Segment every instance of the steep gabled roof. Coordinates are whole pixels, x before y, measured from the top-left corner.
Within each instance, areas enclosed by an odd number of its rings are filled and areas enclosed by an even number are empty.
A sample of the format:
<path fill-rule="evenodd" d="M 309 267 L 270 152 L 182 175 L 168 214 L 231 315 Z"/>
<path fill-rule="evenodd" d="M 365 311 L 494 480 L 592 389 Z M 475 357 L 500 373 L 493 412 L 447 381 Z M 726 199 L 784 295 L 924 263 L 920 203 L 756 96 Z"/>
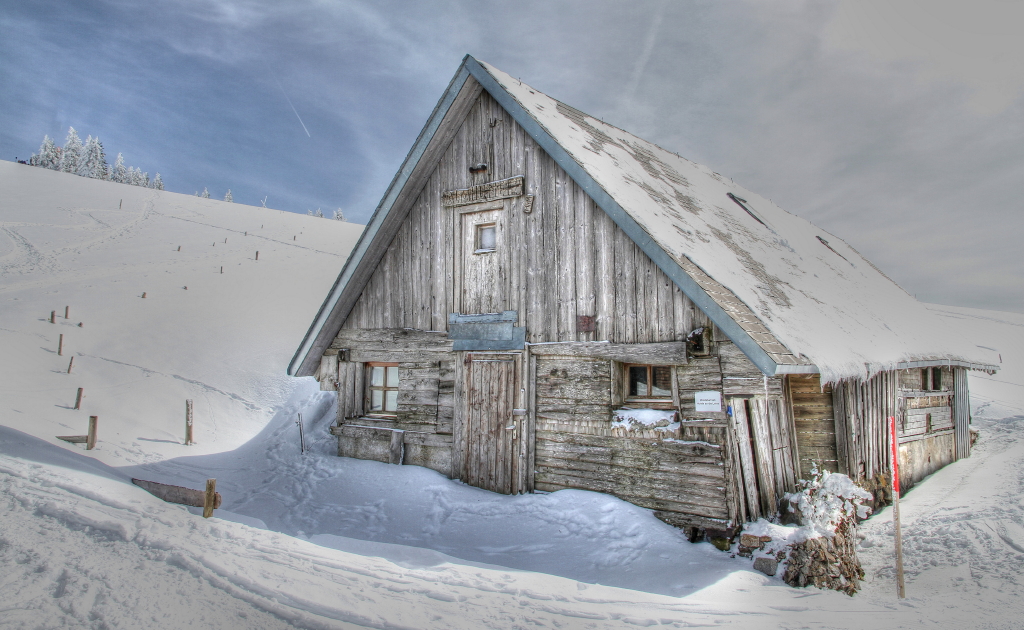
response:
<path fill-rule="evenodd" d="M 290 364 L 290 375 L 313 375 L 321 355 L 333 339 L 391 239 L 391 232 L 407 213 L 410 200 L 436 155 L 448 144 L 466 109 L 482 88 L 486 90 L 671 279 L 767 375 L 821 371 L 824 382 L 861 375 L 915 361 L 932 361 L 987 368 L 987 355 L 958 335 L 951 334 L 941 321 L 843 241 L 710 170 L 544 95 L 501 71 L 467 56 L 396 176 Z"/>

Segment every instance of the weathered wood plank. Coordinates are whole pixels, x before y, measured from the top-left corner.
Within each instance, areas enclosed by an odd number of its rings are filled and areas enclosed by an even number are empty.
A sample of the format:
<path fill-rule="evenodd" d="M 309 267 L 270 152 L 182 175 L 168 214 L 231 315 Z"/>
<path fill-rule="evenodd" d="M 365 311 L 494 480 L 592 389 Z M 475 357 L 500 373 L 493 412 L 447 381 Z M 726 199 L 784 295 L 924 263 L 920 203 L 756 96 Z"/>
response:
<path fill-rule="evenodd" d="M 582 357 L 596 357 L 628 363 L 639 363 L 663 365 L 682 365 L 687 363 L 686 342 L 667 342 L 636 344 L 626 344 L 599 342 L 568 342 L 566 343 L 553 343 L 531 344 L 531 352 L 537 355 L 556 355 Z"/>

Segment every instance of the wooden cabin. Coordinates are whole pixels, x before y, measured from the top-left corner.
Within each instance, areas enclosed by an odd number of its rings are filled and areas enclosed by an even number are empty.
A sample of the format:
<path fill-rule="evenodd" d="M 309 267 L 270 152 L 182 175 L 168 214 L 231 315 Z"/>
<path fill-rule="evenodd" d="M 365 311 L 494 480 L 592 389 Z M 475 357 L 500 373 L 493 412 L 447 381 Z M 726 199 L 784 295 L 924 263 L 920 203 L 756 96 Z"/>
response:
<path fill-rule="evenodd" d="M 958 338 L 941 330 L 934 317 L 846 243 L 705 168 L 563 104 L 467 55 L 388 190 L 288 368 L 291 375 L 318 377 L 322 389 L 338 391 L 338 455 L 428 468 L 486 490 L 510 494 L 576 488 L 607 493 L 655 511 L 658 517 L 679 527 L 730 532 L 745 521 L 778 513 L 780 497 L 816 467 L 847 473 L 869 486 L 888 474 L 886 417 L 899 417 L 903 483 L 908 484 L 971 451 L 966 369 L 994 369 Z"/>

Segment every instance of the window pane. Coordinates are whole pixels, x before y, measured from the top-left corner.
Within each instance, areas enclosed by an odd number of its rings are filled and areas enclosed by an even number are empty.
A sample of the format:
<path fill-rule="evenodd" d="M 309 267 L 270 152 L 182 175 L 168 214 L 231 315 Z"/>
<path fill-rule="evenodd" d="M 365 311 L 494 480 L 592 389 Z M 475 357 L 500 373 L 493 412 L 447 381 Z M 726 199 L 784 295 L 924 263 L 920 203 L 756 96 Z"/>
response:
<path fill-rule="evenodd" d="M 387 387 L 398 387 L 399 378 L 398 377 L 398 366 L 387 366 Z"/>
<path fill-rule="evenodd" d="M 382 390 L 371 390 L 370 411 L 383 411 L 383 394 Z"/>
<path fill-rule="evenodd" d="M 648 372 L 646 366 L 629 366 L 629 396 L 648 396 L 648 391 L 647 382 Z"/>
<path fill-rule="evenodd" d="M 478 249 L 483 250 L 494 250 L 496 247 L 496 229 L 494 225 L 478 226 Z"/>
<path fill-rule="evenodd" d="M 921 370 L 922 381 L 921 390 L 930 390 L 929 383 L 929 369 L 925 368 Z"/>
<path fill-rule="evenodd" d="M 652 366 L 652 395 L 660 397 L 668 397 L 672 395 L 671 388 L 671 368 L 668 366 Z"/>
<path fill-rule="evenodd" d="M 940 367 L 936 367 L 931 369 L 933 370 L 932 377 L 932 389 L 936 390 L 941 389 L 942 385 L 941 383 L 942 379 L 942 371 Z"/>
<path fill-rule="evenodd" d="M 384 385 L 384 367 L 380 366 L 373 366 L 371 369 L 371 386 L 380 387 Z"/>
<path fill-rule="evenodd" d="M 385 411 L 397 411 L 397 402 L 398 390 L 386 390 L 385 407 Z"/>

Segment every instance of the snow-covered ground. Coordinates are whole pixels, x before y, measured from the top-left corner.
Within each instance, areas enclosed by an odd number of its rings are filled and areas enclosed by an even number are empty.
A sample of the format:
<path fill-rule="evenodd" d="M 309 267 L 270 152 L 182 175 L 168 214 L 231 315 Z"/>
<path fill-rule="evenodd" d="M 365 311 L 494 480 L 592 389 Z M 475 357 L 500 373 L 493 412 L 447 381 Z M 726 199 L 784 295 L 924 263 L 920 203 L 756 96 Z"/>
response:
<path fill-rule="evenodd" d="M 336 458 L 328 433 L 334 394 L 319 392 L 315 382 L 284 377 L 284 367 L 356 239 L 361 226 L 76 177 L 0 161 L 0 627 L 176 628 L 202 625 L 219 628 L 593 628 L 643 626 L 701 626 L 811 628 L 1012 628 L 1024 617 L 1024 315 L 934 306 L 970 337 L 1002 354 L 1003 372 L 970 380 L 982 436 L 972 457 L 944 469 L 915 488 L 902 502 L 908 599 L 895 598 L 891 521 L 888 509 L 862 525 L 866 583 L 857 596 L 788 587 L 705 543 L 694 545 L 648 511 L 603 495 L 576 490 L 508 498 L 462 485 L 425 469 Z M 225 503 L 212 519 L 202 519 L 197 510 L 164 503 L 129 482 L 131 476 L 198 488 L 214 476 Z M 54 435 L 85 434 L 88 415 L 99 415 L 99 444 L 92 451 L 54 439 Z M 196 445 L 184 446 L 184 399 L 195 400 Z M 296 417 L 302 413 L 308 452 L 301 455 Z M 81 411 L 73 410 L 77 387 L 86 389 Z M 66 336 L 63 356 L 56 355 L 59 334 Z"/>

